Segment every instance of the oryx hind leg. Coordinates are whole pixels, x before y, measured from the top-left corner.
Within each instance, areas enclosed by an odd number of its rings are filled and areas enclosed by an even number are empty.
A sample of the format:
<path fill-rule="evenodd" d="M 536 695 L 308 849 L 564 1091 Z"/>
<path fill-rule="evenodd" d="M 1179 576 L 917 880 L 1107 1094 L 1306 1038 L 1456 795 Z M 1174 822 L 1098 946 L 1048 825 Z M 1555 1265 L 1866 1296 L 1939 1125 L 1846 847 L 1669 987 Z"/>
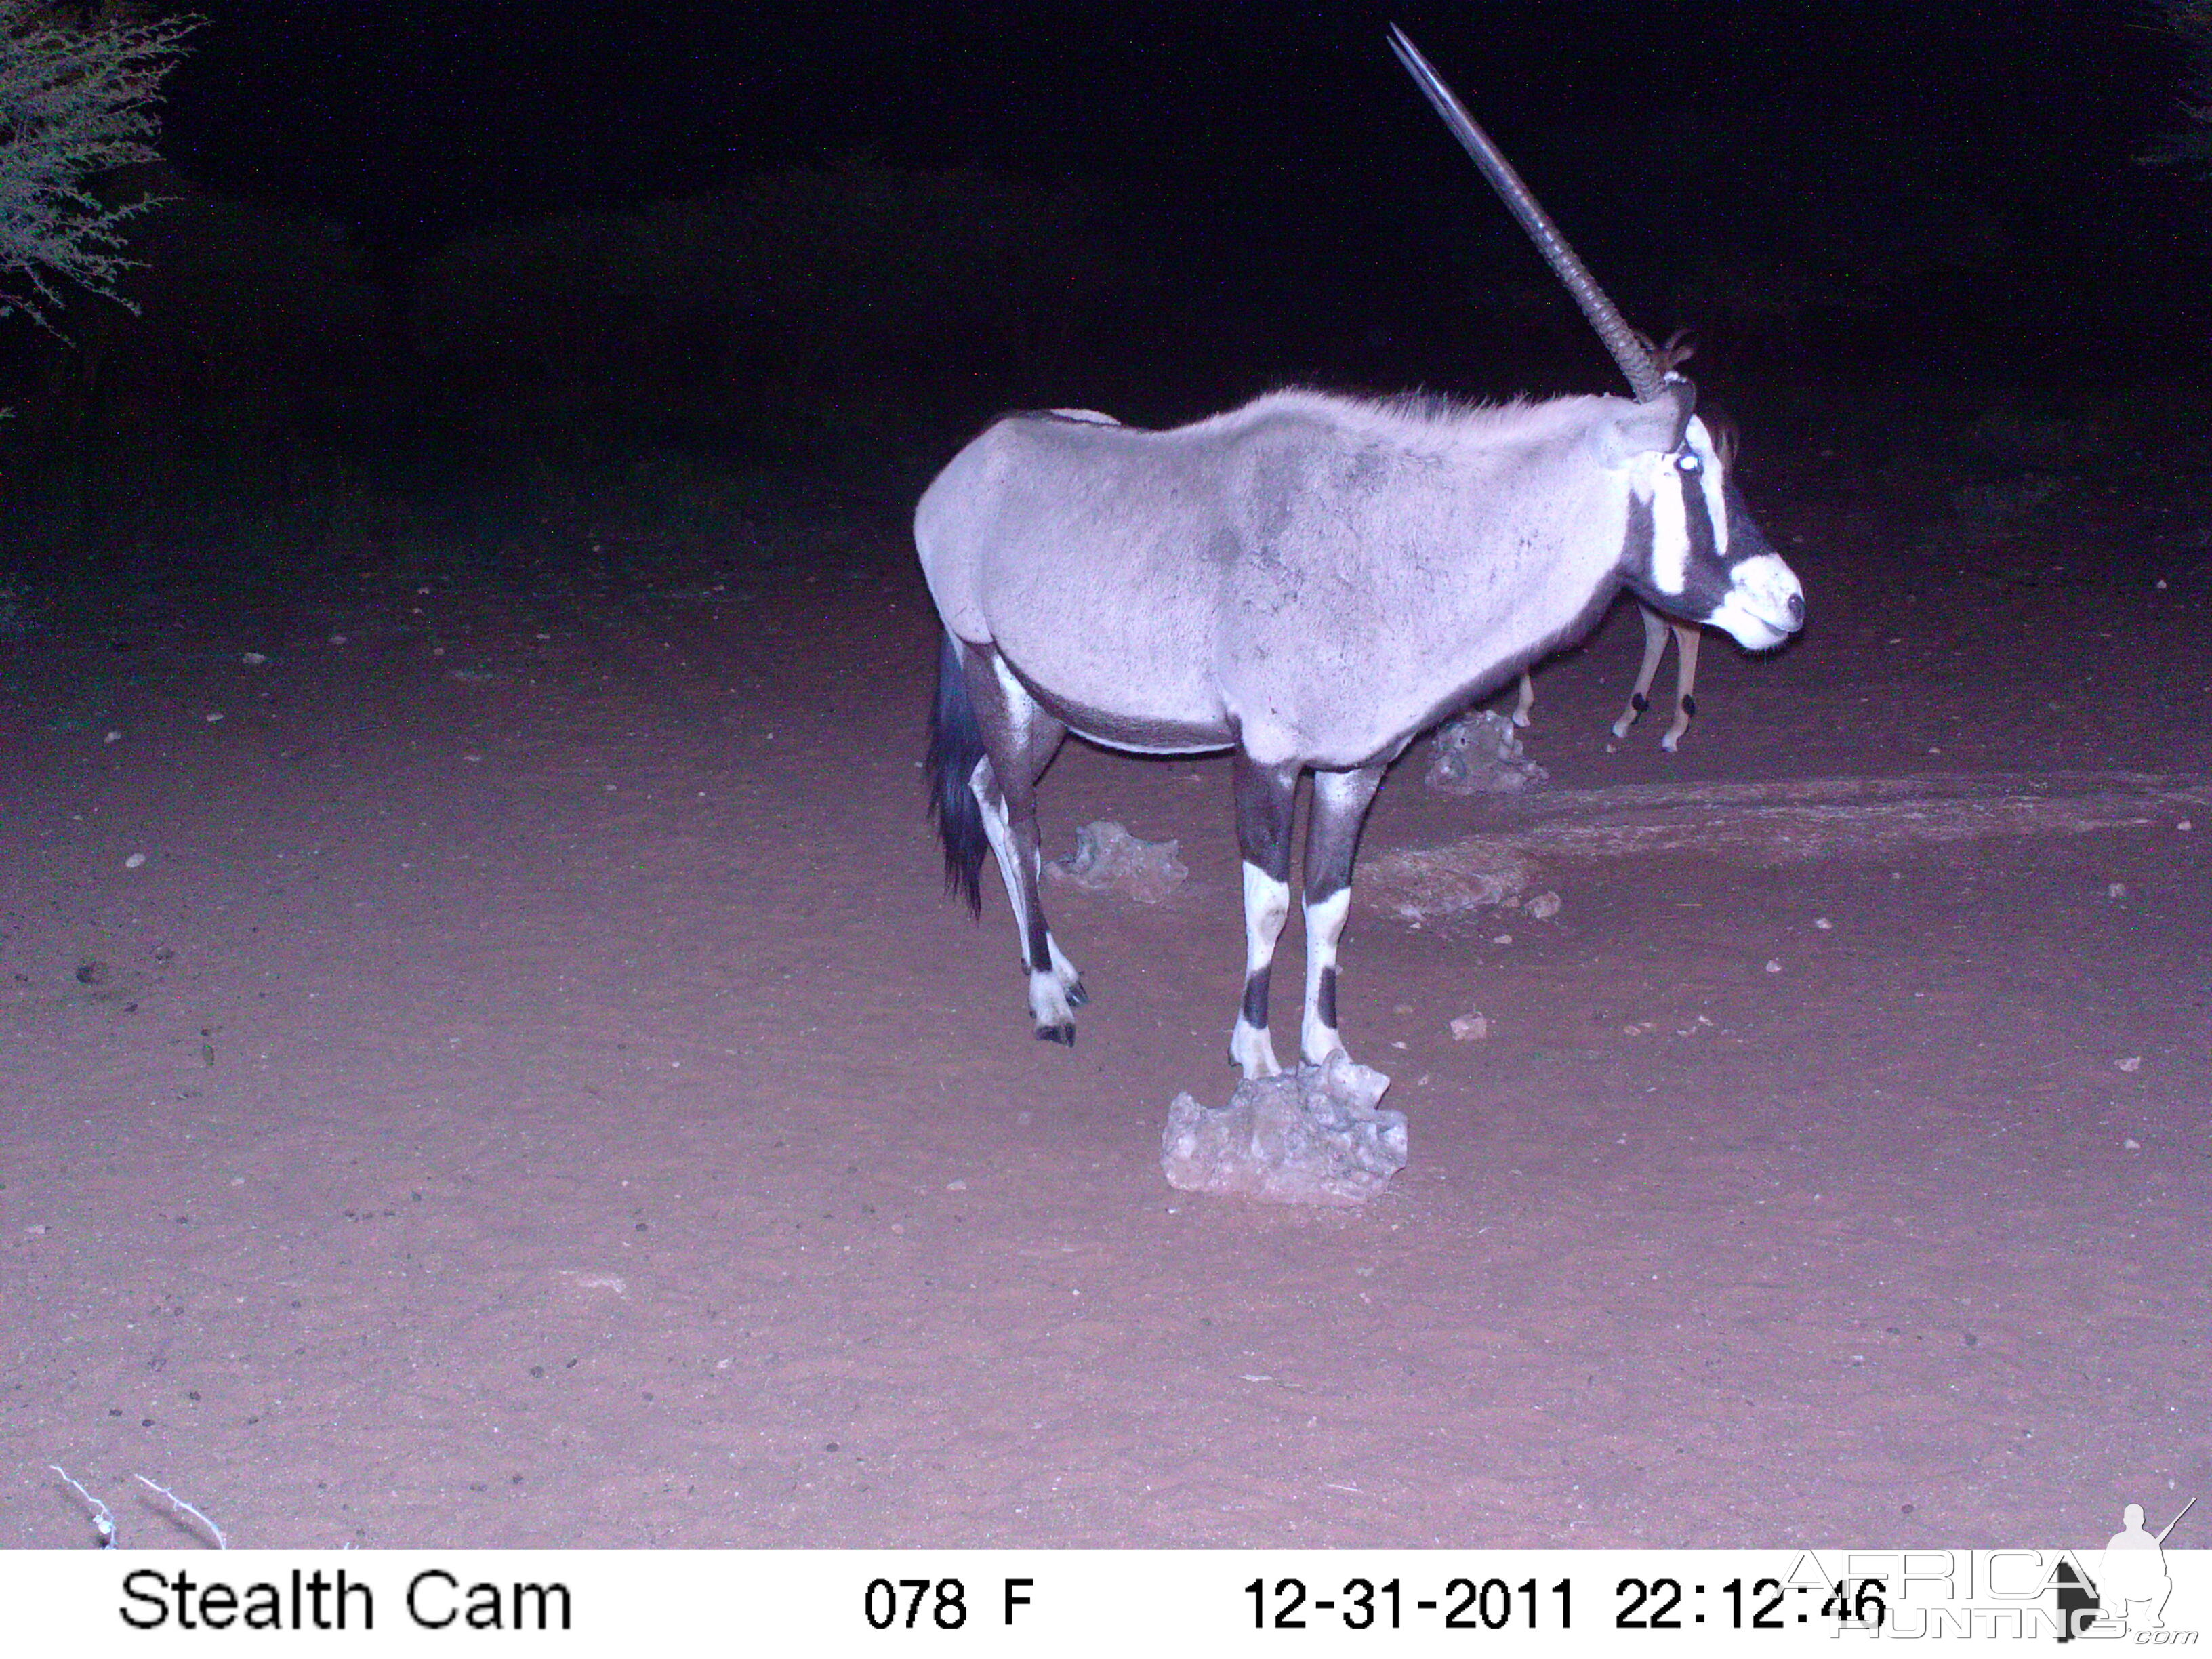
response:
<path fill-rule="evenodd" d="M 1248 1079 L 1279 1073 L 1268 1030 L 1268 993 L 1275 947 L 1290 908 L 1289 868 L 1298 767 L 1260 767 L 1240 750 L 1236 757 L 1234 780 L 1237 829 L 1243 866 L 1246 948 L 1243 993 L 1230 1042 L 1230 1057 Z"/>
<path fill-rule="evenodd" d="M 1307 1064 L 1319 1064 L 1344 1046 L 1337 1028 L 1338 945 L 1349 908 L 1352 871 L 1364 821 L 1382 775 L 1382 769 L 1376 767 L 1350 771 L 1315 773 L 1305 862 L 1306 979 L 1300 1055 Z"/>
<path fill-rule="evenodd" d="M 980 807 L 983 827 L 1006 885 L 1015 922 L 1036 1036 L 1071 1046 L 1074 1040 L 1073 1009 L 1087 1000 L 1079 975 L 1051 936 L 1041 902 L 1042 859 L 1035 804 L 1035 783 L 1066 736 L 1066 726 L 1046 713 L 993 653 L 969 651 L 963 657 L 965 676 L 987 753 L 970 775 L 969 787 Z"/>

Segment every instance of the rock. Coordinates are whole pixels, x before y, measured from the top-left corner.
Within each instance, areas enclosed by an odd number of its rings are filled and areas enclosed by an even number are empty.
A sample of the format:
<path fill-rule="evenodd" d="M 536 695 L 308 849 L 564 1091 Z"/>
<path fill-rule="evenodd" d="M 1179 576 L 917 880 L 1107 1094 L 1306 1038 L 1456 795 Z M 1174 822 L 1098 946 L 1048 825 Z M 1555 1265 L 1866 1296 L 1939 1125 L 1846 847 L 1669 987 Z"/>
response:
<path fill-rule="evenodd" d="M 1557 892 L 1547 890 L 1527 901 L 1525 914 L 1536 920 L 1548 920 L 1559 914 L 1562 902 Z"/>
<path fill-rule="evenodd" d="M 1429 788 L 1454 794 L 1518 793 L 1543 785 L 1549 776 L 1545 768 L 1528 760 L 1514 726 L 1507 718 L 1490 710 L 1462 714 L 1441 726 L 1431 739 L 1430 761 L 1425 780 Z"/>
<path fill-rule="evenodd" d="M 1440 848 L 1407 849 L 1378 855 L 1362 865 L 1354 891 L 1363 901 L 1411 923 L 1466 916 L 1521 902 L 1540 873 L 1532 863 L 1501 842 L 1469 838 Z"/>
<path fill-rule="evenodd" d="M 1146 903 L 1158 903 L 1180 886 L 1189 873 L 1176 858 L 1180 842 L 1150 843 L 1134 836 L 1116 822 L 1094 822 L 1078 830 L 1076 852 L 1071 859 L 1052 860 L 1046 868 L 1052 878 L 1091 891 L 1111 892 Z"/>
<path fill-rule="evenodd" d="M 1186 1092 L 1171 1103 L 1163 1139 L 1162 1167 L 1169 1183 L 1181 1190 L 1291 1203 L 1347 1206 L 1360 1204 L 1383 1190 L 1407 1158 L 1407 1120 L 1402 1113 L 1376 1106 L 1390 1079 L 1337 1052 L 1324 1065 L 1239 1084 L 1225 1107 L 1207 1109 Z"/>
<path fill-rule="evenodd" d="M 1488 1022 L 1486 1016 L 1479 1012 L 1472 1012 L 1467 1014 L 1456 1017 L 1450 1022 L 1450 1031 L 1455 1041 L 1485 1041 L 1488 1035 Z"/>

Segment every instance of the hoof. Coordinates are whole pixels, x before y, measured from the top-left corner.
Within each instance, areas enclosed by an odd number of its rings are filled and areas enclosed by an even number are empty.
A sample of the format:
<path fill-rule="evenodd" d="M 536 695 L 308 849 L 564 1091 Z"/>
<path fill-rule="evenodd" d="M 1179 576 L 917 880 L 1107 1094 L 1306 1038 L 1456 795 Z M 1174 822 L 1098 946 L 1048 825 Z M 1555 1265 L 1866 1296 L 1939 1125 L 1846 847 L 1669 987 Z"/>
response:
<path fill-rule="evenodd" d="M 1035 1033 L 1037 1040 L 1058 1043 L 1072 1049 L 1075 1042 L 1075 1027 L 1071 1023 L 1038 1027 Z"/>
<path fill-rule="evenodd" d="M 1079 978 L 1065 988 L 1064 994 L 1071 1006 L 1079 1008 L 1087 1005 L 1090 999 L 1086 988 Z"/>

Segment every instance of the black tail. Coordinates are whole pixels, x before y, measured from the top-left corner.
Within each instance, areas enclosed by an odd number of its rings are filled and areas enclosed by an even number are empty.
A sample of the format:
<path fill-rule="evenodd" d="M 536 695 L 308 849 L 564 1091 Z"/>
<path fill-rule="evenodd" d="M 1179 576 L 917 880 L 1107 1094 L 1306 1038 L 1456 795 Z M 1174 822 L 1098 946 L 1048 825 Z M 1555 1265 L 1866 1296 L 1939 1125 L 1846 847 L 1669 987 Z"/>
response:
<path fill-rule="evenodd" d="M 987 754 L 969 691 L 958 643 L 948 630 L 942 644 L 926 766 L 931 813 L 943 842 L 946 888 L 963 896 L 972 913 L 981 915 L 980 872 L 988 846 L 980 806 L 969 786 L 976 765 Z"/>

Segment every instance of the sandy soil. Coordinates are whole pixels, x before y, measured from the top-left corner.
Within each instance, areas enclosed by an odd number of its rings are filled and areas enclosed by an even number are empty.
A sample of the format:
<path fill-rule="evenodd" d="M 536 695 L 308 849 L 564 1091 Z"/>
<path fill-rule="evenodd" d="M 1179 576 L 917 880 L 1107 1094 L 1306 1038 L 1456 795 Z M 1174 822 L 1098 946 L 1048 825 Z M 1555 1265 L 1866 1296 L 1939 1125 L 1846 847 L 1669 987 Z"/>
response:
<path fill-rule="evenodd" d="M 1410 925 L 1375 904 L 1356 909 L 1345 946 L 1344 1030 L 1412 1120 L 1412 1165 L 1365 1210 L 1316 1213 L 1186 1197 L 1160 1179 L 1159 1128 L 1176 1091 L 1224 1100 L 1241 942 L 1225 763 L 1146 762 L 1071 747 L 1044 790 L 1054 848 L 1093 818 L 1180 843 L 1190 880 L 1158 907 L 1057 889 L 1054 922 L 1095 994 L 1073 1053 L 1032 1042 L 996 883 L 980 928 L 942 894 L 917 771 L 934 628 L 895 509 L 783 547 L 691 550 L 688 579 L 328 580 L 255 608 L 157 593 L 5 647 L 0 943 L 0 1544 L 79 1547 L 92 1535 L 57 1463 L 116 1507 L 127 1547 L 189 1540 L 134 1473 L 173 1486 L 246 1546 L 2097 1544 L 2130 1500 L 2165 1513 L 2212 1483 L 2206 853 L 2212 817 L 1874 846 L 1783 866 L 1683 850 L 1540 859 L 1562 911 Z M 1810 635 L 1771 662 L 1707 645 L 1700 721 L 1673 761 L 1650 726 L 1611 753 L 1605 732 L 1637 651 L 1632 614 L 1546 674 L 1530 747 L 1562 788 L 2134 769 L 2203 778 L 2209 574 L 2185 519 L 2112 507 L 1930 544 L 1894 509 L 1814 479 L 1760 495 L 1811 596 Z M 1421 788 L 1418 750 L 1379 799 L 1370 854 L 1449 843 L 1480 810 Z M 1477 1009 L 1488 1039 L 1455 1042 L 1449 1022 Z"/>

